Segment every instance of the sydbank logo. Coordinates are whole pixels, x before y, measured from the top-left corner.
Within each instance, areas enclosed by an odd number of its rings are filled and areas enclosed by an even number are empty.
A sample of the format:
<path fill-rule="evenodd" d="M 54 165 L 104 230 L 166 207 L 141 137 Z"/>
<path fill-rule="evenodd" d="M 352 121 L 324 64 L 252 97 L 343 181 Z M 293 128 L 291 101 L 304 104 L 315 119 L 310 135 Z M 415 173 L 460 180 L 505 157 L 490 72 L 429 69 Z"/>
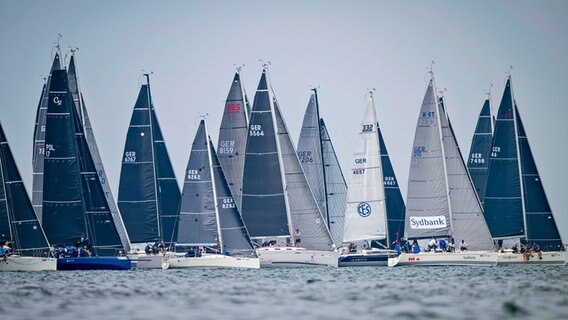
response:
<path fill-rule="evenodd" d="M 432 217 L 410 217 L 410 225 L 411 229 L 436 229 L 443 228 L 447 227 L 446 220 L 445 216 L 434 216 Z"/>

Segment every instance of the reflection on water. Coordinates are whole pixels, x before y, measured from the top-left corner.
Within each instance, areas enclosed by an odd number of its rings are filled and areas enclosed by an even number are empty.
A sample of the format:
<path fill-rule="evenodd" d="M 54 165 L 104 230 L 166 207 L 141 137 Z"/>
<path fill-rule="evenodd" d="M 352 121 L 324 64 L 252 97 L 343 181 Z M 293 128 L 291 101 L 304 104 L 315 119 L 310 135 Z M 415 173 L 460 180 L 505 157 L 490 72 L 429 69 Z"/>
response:
<path fill-rule="evenodd" d="M 127 319 L 269 319 L 273 318 L 300 319 L 372 319 L 385 318 L 408 319 L 499 319 L 515 317 L 545 319 L 568 319 L 568 266 L 528 266 L 391 268 L 383 267 L 350 268 L 262 269 L 258 270 L 198 269 L 113 271 L 79 271 L 28 273 L 2 273 L 0 280 L 1 291 L 0 318 L 17 319 Z"/>

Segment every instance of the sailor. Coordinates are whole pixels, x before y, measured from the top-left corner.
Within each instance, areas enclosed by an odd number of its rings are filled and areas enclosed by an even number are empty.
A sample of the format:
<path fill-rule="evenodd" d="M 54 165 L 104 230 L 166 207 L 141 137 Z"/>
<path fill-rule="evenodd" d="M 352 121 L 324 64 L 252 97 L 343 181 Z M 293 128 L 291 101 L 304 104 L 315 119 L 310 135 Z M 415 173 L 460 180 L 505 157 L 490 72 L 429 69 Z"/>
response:
<path fill-rule="evenodd" d="M 396 240 L 396 244 L 395 249 L 400 256 L 402 249 L 402 248 L 400 240 Z"/>
<path fill-rule="evenodd" d="M 433 238 L 429 241 L 428 246 L 428 251 L 435 250 L 437 247 L 436 240 L 437 239 Z"/>
<path fill-rule="evenodd" d="M 301 243 L 301 234 L 299 230 L 300 229 L 296 229 L 294 233 L 294 238 L 295 240 L 294 245 L 297 247 L 299 247 Z"/>
<path fill-rule="evenodd" d="M 460 251 L 467 251 L 468 249 L 468 245 L 465 241 L 465 240 L 462 239 L 461 243 L 460 244 Z"/>
<path fill-rule="evenodd" d="M 447 244 L 445 240 L 444 239 L 440 239 L 438 243 L 439 250 L 440 248 L 442 251 L 446 251 L 447 249 Z"/>

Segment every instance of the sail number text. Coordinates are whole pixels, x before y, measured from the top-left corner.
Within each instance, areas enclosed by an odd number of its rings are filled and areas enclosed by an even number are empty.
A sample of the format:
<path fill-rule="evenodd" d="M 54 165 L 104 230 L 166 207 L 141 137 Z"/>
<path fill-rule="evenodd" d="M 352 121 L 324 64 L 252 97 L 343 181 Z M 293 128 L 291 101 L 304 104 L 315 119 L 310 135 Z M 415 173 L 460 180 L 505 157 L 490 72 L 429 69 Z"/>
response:
<path fill-rule="evenodd" d="M 201 178 L 199 172 L 199 170 L 198 170 L 191 169 L 187 170 L 187 179 L 190 180 L 200 180 Z"/>
<path fill-rule="evenodd" d="M 134 151 L 127 151 L 126 153 L 125 151 L 124 162 L 125 163 L 131 163 L 136 162 L 136 152 Z"/>
<path fill-rule="evenodd" d="M 241 103 L 229 103 L 226 105 L 226 109 L 227 113 L 238 113 L 240 110 Z"/>
<path fill-rule="evenodd" d="M 421 114 L 421 118 L 435 118 L 436 114 L 434 111 L 429 111 L 427 112 L 422 112 Z"/>
<path fill-rule="evenodd" d="M 54 144 L 46 144 L 45 147 L 45 157 L 49 157 L 51 151 L 55 151 L 55 149 L 53 145 Z"/>
<path fill-rule="evenodd" d="M 220 141 L 219 153 L 224 154 L 230 154 L 234 153 L 235 141 L 229 140 L 222 140 L 224 141 Z"/>
<path fill-rule="evenodd" d="M 418 158 L 421 157 L 423 152 L 426 152 L 426 147 L 424 146 L 415 146 L 413 150 L 413 156 L 414 158 Z"/>
<path fill-rule="evenodd" d="M 396 186 L 396 181 L 395 177 L 389 176 L 385 176 L 384 179 L 384 186 Z"/>
<path fill-rule="evenodd" d="M 313 160 L 312 152 L 310 151 L 299 151 L 298 153 L 298 157 L 301 163 L 311 163 L 315 160 Z"/>
<path fill-rule="evenodd" d="M 372 124 L 364 124 L 366 125 L 362 125 L 362 132 L 369 132 L 373 131 L 373 129 L 374 125 Z"/>
<path fill-rule="evenodd" d="M 264 136 L 264 131 L 263 133 L 262 126 L 260 125 L 251 125 L 250 128 L 249 135 L 252 136 Z"/>
<path fill-rule="evenodd" d="M 487 161 L 484 158 L 482 153 L 472 153 L 470 157 L 470 163 L 473 164 L 483 164 Z"/>
<path fill-rule="evenodd" d="M 236 206 L 234 202 L 233 198 L 224 198 L 222 202 L 222 208 L 225 209 L 229 209 L 236 208 Z"/>
<path fill-rule="evenodd" d="M 492 147 L 491 154 L 489 155 L 493 158 L 497 157 L 501 150 L 500 151 L 500 147 Z"/>

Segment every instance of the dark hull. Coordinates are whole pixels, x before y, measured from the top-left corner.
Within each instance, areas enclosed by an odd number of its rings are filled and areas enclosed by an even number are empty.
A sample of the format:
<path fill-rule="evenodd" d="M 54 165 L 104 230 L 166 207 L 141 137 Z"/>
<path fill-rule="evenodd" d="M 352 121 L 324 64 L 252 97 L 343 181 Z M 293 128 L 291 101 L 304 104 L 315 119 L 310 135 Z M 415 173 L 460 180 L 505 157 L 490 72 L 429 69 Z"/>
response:
<path fill-rule="evenodd" d="M 388 253 L 384 253 L 362 254 L 357 254 L 359 253 L 340 255 L 339 260 L 338 267 L 363 266 L 387 266 L 389 257 L 395 257 L 397 254 Z"/>
<path fill-rule="evenodd" d="M 74 257 L 72 258 L 61 258 L 57 260 L 57 270 L 128 270 L 132 269 L 132 263 L 130 259 L 123 257 Z"/>

